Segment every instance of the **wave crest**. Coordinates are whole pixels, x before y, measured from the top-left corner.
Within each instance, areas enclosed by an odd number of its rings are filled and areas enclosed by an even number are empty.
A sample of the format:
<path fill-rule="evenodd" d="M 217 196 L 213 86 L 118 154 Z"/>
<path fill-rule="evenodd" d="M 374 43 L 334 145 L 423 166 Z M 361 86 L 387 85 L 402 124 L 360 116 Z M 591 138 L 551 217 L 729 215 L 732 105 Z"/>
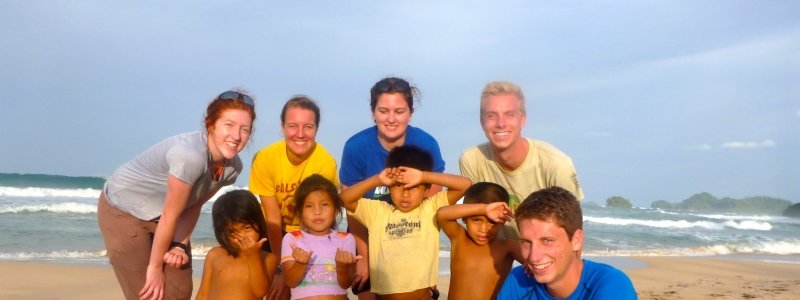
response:
<path fill-rule="evenodd" d="M 675 220 L 652 220 L 630 219 L 603 217 L 597 217 L 585 216 L 583 220 L 601 224 L 626 226 L 629 225 L 636 225 L 661 228 L 676 228 L 681 229 L 696 228 L 700 228 L 712 230 L 722 230 L 727 227 L 732 228 L 746 230 L 753 230 L 768 231 L 772 229 L 772 225 L 768 222 L 752 220 L 746 220 L 739 222 L 732 220 L 728 220 L 723 222 L 701 221 Z"/>
<path fill-rule="evenodd" d="M 73 189 L 60 189 L 50 188 L 28 187 L 24 188 L 12 187 L 0 187 L 0 196 L 21 197 L 67 197 L 90 198 L 98 198 L 101 190 L 91 188 Z"/>
<path fill-rule="evenodd" d="M 41 212 L 64 213 L 82 213 L 80 214 L 97 213 L 97 205 L 71 202 L 67 202 L 65 203 L 48 204 L 30 205 L 22 205 L 6 207 L 0 207 L 0 213 L 26 213 Z"/>

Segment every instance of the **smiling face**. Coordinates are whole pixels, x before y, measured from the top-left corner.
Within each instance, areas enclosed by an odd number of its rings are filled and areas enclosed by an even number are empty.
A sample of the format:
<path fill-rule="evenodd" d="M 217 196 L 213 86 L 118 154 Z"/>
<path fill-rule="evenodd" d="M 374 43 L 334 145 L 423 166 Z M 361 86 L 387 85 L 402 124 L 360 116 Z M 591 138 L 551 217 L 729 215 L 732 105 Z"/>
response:
<path fill-rule="evenodd" d="M 304 230 L 313 235 L 318 235 L 320 236 L 329 234 L 337 214 L 335 203 L 328 193 L 322 190 L 316 190 L 309 193 L 306 197 L 302 207 L 301 218 Z"/>
<path fill-rule="evenodd" d="M 579 253 L 582 248 L 583 233 L 581 229 L 576 230 L 571 241 L 568 237 L 564 228 L 558 226 L 552 219 L 545 221 L 533 218 L 521 220 L 518 225 L 520 232 L 520 245 L 525 265 L 533 274 L 537 282 L 546 284 L 549 292 L 555 296 L 564 297 L 570 294 L 576 287 L 580 279 L 582 264 Z"/>
<path fill-rule="evenodd" d="M 252 118 L 250 113 L 246 111 L 237 109 L 227 109 L 221 113 L 219 117 L 208 130 L 208 146 L 213 161 L 220 161 L 232 159 L 244 148 L 249 140 L 252 128 Z"/>
<path fill-rule="evenodd" d="M 313 111 L 299 107 L 290 107 L 286 109 L 285 120 L 281 126 L 287 148 L 287 153 L 290 159 L 294 163 L 298 163 L 303 161 L 309 157 L 313 151 L 315 144 L 315 137 L 317 132 L 316 115 Z"/>
<path fill-rule="evenodd" d="M 378 129 L 378 137 L 384 147 L 390 146 L 389 150 L 394 146 L 398 146 L 403 144 L 408 125 L 411 119 L 412 113 L 407 101 L 402 93 L 384 93 L 379 96 L 375 109 L 373 111 L 373 117 Z"/>
<path fill-rule="evenodd" d="M 484 216 L 469 216 L 471 217 L 462 218 L 466 226 L 466 232 L 470 239 L 476 244 L 482 246 L 494 241 L 499 231 L 502 227 L 502 225 L 493 222 Z"/>
<path fill-rule="evenodd" d="M 392 202 L 396 208 L 402 212 L 408 212 L 420 206 L 428 190 L 426 186 L 422 184 L 420 184 L 410 188 L 404 188 L 402 183 L 397 183 L 389 187 Z"/>
<path fill-rule="evenodd" d="M 483 104 L 481 108 L 481 125 L 483 130 L 493 149 L 500 152 L 516 147 L 523 142 L 521 131 L 525 125 L 526 119 L 526 114 L 524 113 L 521 101 L 516 95 L 507 93 L 507 94 L 490 95 Z"/>

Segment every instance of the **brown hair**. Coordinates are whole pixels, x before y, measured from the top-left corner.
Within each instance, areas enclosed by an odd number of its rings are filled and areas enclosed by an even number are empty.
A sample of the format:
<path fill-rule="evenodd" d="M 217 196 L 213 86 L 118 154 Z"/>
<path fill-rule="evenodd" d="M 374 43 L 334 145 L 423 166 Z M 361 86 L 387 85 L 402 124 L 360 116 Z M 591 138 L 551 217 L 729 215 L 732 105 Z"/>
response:
<path fill-rule="evenodd" d="M 578 200 L 568 191 L 560 187 L 555 186 L 537 191 L 529 195 L 516 210 L 515 215 L 515 219 L 518 225 L 524 220 L 531 219 L 535 219 L 545 221 L 551 220 L 566 231 L 568 238 L 572 240 L 573 235 L 578 229 L 582 229 L 582 211 Z"/>

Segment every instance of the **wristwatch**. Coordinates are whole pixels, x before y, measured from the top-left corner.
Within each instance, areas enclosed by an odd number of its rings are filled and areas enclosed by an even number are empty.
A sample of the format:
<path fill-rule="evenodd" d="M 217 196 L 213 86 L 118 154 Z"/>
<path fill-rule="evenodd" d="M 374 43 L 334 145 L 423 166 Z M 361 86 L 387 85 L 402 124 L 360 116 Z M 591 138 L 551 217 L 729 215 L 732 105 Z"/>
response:
<path fill-rule="evenodd" d="M 174 241 L 172 241 L 167 249 L 170 250 L 174 248 L 179 248 L 185 252 L 186 254 L 190 254 L 189 249 L 187 245 L 180 242 Z"/>

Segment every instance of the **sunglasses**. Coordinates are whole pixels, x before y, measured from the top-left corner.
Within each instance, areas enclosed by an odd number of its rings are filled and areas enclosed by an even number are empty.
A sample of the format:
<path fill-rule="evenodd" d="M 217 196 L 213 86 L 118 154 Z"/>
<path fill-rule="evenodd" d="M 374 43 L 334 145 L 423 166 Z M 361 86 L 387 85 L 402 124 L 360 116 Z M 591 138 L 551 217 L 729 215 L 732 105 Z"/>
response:
<path fill-rule="evenodd" d="M 237 99 L 254 108 L 255 105 L 253 100 L 250 96 L 234 91 L 226 91 L 221 94 L 216 98 L 220 100 L 227 99 Z"/>

